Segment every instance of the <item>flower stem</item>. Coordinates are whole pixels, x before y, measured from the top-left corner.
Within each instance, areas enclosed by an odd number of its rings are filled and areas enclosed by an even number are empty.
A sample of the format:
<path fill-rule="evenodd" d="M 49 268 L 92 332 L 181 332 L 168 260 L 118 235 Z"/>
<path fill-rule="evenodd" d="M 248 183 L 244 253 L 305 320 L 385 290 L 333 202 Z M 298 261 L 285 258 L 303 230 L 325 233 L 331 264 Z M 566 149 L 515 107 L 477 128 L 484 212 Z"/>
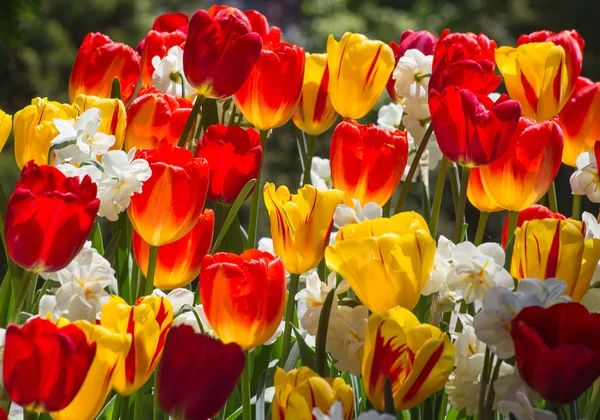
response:
<path fill-rule="evenodd" d="M 479 406 L 478 410 L 479 412 L 479 417 L 481 420 L 485 420 L 485 415 L 484 411 L 485 407 L 485 400 L 490 374 L 490 368 L 492 360 L 493 355 L 491 353 L 490 349 L 486 346 L 484 359 L 484 363 L 481 378 L 481 385 L 479 397 Z"/>
<path fill-rule="evenodd" d="M 154 379 L 153 400 L 153 410 L 152 408 L 153 416 L 153 420 L 159 420 L 160 410 L 160 409 L 157 396 L 157 392 L 158 380 L 157 382 L 158 375 L 156 371 L 154 374 Z"/>
<path fill-rule="evenodd" d="M 150 246 L 148 266 L 147 273 L 147 277 L 146 281 L 144 294 L 147 296 L 151 294 L 153 290 L 156 265 L 159 247 L 157 246 Z"/>
<path fill-rule="evenodd" d="M 465 206 L 466 206 L 467 190 L 468 182 L 469 178 L 470 168 L 464 166 L 462 173 L 459 193 L 456 211 L 456 218 L 455 222 L 454 235 L 453 237 L 454 243 L 459 243 L 461 240 L 461 235 L 464 218 Z"/>
<path fill-rule="evenodd" d="M 443 193 L 448 163 L 448 159 L 444 156 L 441 161 L 437 180 L 434 195 L 431 212 L 430 229 L 432 237 L 435 238 L 436 236 Z"/>
<path fill-rule="evenodd" d="M 422 140 L 417 150 L 408 173 L 405 179 L 399 198 L 394 211 L 394 214 L 401 212 L 408 194 L 412 180 L 414 176 L 419 165 L 420 160 L 426 148 L 430 138 L 433 132 L 433 126 L 430 124 L 427 130 L 424 135 Z"/>
<path fill-rule="evenodd" d="M 311 176 L 310 176 L 312 165 L 312 161 L 314 153 L 316 147 L 317 135 L 308 135 L 308 145 L 305 164 L 303 180 L 303 185 L 310 184 L 311 182 Z"/>
<path fill-rule="evenodd" d="M 493 386 L 496 379 L 498 378 L 501 365 L 503 363 L 501 359 L 497 359 L 491 378 L 489 382 L 489 387 L 486 399 L 485 408 L 484 407 L 485 418 L 491 418 L 493 405 L 495 397 L 495 392 Z"/>
<path fill-rule="evenodd" d="M 290 351 L 291 337 L 291 326 L 292 326 L 295 308 L 295 296 L 298 292 L 299 274 L 290 274 L 290 286 L 285 315 L 285 323 L 282 354 L 280 362 L 281 366 L 284 366 Z"/>
<path fill-rule="evenodd" d="M 250 378 L 249 369 L 250 371 L 249 355 L 246 350 L 246 361 L 242 372 L 241 379 L 241 386 L 243 414 L 243 420 L 251 420 L 251 406 L 250 401 L 251 397 L 250 392 Z"/>
<path fill-rule="evenodd" d="M 134 420 L 140 420 L 142 419 L 143 411 L 143 403 L 144 391 L 142 386 L 141 388 L 137 390 L 135 394 L 134 411 Z"/>
<path fill-rule="evenodd" d="M 32 283 L 34 283 L 37 278 L 38 274 L 28 270 L 24 270 L 22 279 L 20 283 L 19 288 L 15 296 L 12 309 L 9 318 L 8 323 L 16 323 L 18 320 L 20 314 L 27 295 L 27 293 Z"/>
<path fill-rule="evenodd" d="M 256 238 L 258 221 L 259 207 L 262 188 L 262 174 L 266 158 L 266 148 L 268 136 L 268 130 L 260 130 L 260 138 L 263 156 L 256 183 L 252 193 L 250 214 L 248 232 L 248 248 L 251 249 L 256 247 Z"/>
<path fill-rule="evenodd" d="M 474 242 L 474 245 L 477 246 L 481 244 L 483 239 L 483 235 L 484 235 L 487 222 L 489 216 L 489 212 L 485 212 L 481 211 L 480 214 L 478 225 Z"/>
<path fill-rule="evenodd" d="M 192 126 L 197 119 L 198 114 L 199 116 L 200 109 L 204 101 L 205 97 L 202 95 L 198 95 L 183 130 L 180 138 L 178 142 L 178 147 L 185 147 L 190 133 L 192 129 Z"/>
<path fill-rule="evenodd" d="M 556 212 L 558 212 L 558 207 L 556 193 L 555 183 L 553 181 L 547 194 L 548 194 L 549 207 L 551 211 Z"/>
<path fill-rule="evenodd" d="M 585 420 L 593 420 L 597 419 L 597 415 L 600 410 L 600 381 L 596 381 L 593 387 L 594 392 L 592 395 L 592 401 L 587 410 Z"/>
<path fill-rule="evenodd" d="M 517 228 L 518 216 L 518 212 L 514 211 L 509 211 L 509 216 L 507 236 L 506 247 L 505 255 L 506 255 L 504 268 L 510 272 L 512 257 L 514 246 L 514 238 L 515 232 Z"/>
<path fill-rule="evenodd" d="M 581 220 L 581 196 L 579 195 L 574 195 L 573 198 L 572 213 L 571 215 L 574 220 Z"/>

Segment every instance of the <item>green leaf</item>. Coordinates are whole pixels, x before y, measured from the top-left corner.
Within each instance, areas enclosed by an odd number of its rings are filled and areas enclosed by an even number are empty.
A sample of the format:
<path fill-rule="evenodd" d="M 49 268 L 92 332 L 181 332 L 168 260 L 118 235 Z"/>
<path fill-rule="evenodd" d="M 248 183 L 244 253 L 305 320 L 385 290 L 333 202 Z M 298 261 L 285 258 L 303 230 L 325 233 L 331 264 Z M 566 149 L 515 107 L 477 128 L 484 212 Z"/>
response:
<path fill-rule="evenodd" d="M 111 98 L 119 99 L 120 100 L 122 99 L 121 92 L 121 86 L 120 81 L 118 77 L 115 77 L 112 82 L 111 93 Z"/>
<path fill-rule="evenodd" d="M 300 356 L 302 361 L 302 365 L 310 368 L 311 370 L 316 371 L 316 361 L 315 354 L 311 348 L 306 343 L 304 338 L 306 334 L 306 331 L 303 335 L 296 327 L 292 325 L 292 328 L 297 341 L 296 342 L 299 348 Z"/>
<path fill-rule="evenodd" d="M 92 231 L 90 235 L 90 238 L 92 242 L 92 247 L 96 249 L 101 255 L 104 253 L 104 249 L 103 245 L 101 228 L 99 223 L 97 219 L 93 225 Z"/>
<path fill-rule="evenodd" d="M 288 372 L 293 369 L 296 368 L 297 361 L 299 360 L 300 356 L 300 351 L 298 341 L 296 341 L 292 347 L 291 351 L 289 353 L 288 357 L 284 366 L 284 372 Z"/>
<path fill-rule="evenodd" d="M 257 401 L 255 409 L 256 420 L 265 420 L 265 408 L 264 395 L 266 384 L 267 370 L 263 370 L 259 378 L 257 389 Z"/>
<path fill-rule="evenodd" d="M 335 289 L 332 288 L 329 292 L 324 302 L 320 315 L 316 340 L 316 372 L 322 377 L 326 377 L 327 357 L 326 346 L 328 327 L 332 306 L 335 295 Z"/>
<path fill-rule="evenodd" d="M 119 243 L 121 235 L 121 231 L 117 231 L 113 234 L 111 239 L 104 250 L 103 256 L 109 263 L 113 264 Z"/>

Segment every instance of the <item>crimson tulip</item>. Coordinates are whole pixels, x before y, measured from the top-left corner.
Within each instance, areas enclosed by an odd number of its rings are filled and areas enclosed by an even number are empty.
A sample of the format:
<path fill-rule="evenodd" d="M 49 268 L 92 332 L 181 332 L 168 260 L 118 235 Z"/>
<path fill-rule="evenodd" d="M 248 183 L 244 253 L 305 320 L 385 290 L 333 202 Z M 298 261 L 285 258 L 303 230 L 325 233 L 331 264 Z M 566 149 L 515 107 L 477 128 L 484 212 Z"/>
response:
<path fill-rule="evenodd" d="M 460 88 L 456 86 L 449 86 L 440 93 L 434 90 L 430 91 L 429 105 L 431 112 L 431 121 L 441 152 L 450 160 L 466 167 L 475 167 L 488 164 L 500 157 L 507 149 L 511 138 L 518 124 L 521 113 L 520 105 L 515 101 L 509 100 L 505 94 L 494 103 L 489 97 L 475 94 L 469 90 Z"/>
<path fill-rule="evenodd" d="M 96 342 L 89 343 L 84 331 L 72 324 L 59 328 L 53 323 L 37 316 L 22 326 L 9 325 L 6 331 L 3 359 L 3 375 L 5 391 L 13 402 L 33 411 L 57 411 L 67 407 L 79 391 L 89 370 L 96 353 Z"/>
<path fill-rule="evenodd" d="M 237 8 L 224 5 L 213 5 L 208 10 L 208 14 L 214 17 L 225 17 L 229 15 L 234 15 L 248 25 L 251 31 L 257 33 L 262 37 L 263 44 L 270 43 L 279 43 L 281 40 L 281 29 L 276 26 L 269 26 L 268 22 L 265 16 L 256 10 L 247 10 L 244 12 Z"/>
<path fill-rule="evenodd" d="M 185 325 L 181 325 L 172 328 L 168 333 L 157 378 L 157 394 L 158 402 L 163 410 L 172 417 L 184 420 L 201 419 L 209 419 L 219 412 L 234 389 L 239 379 L 245 364 L 245 356 L 240 346 L 234 343 L 225 344 L 206 335 L 195 333 L 192 327 Z"/>
<path fill-rule="evenodd" d="M 382 206 L 390 199 L 401 179 L 405 169 L 408 156 L 408 141 L 406 132 L 398 130 L 394 132 L 379 128 L 372 124 L 362 125 L 352 120 L 344 120 L 336 126 L 333 134 L 330 151 L 331 175 L 334 188 L 340 189 L 346 193 L 345 197 L 347 201 L 353 198 L 359 200 L 363 206 L 370 202 L 374 202 Z"/>
<path fill-rule="evenodd" d="M 261 130 L 267 130 L 279 127 L 287 122 L 292 116 L 297 106 L 302 90 L 304 76 L 305 56 L 304 50 L 300 47 L 283 42 L 273 44 L 268 44 L 261 50 L 258 62 L 243 85 L 235 94 L 236 101 L 241 111 L 248 121 Z"/>
<path fill-rule="evenodd" d="M 246 129 L 236 126 L 226 126 L 221 123 L 208 127 L 202 139 L 199 143 L 196 156 L 200 158 L 205 158 L 210 168 L 210 186 L 208 192 L 208 198 L 212 201 L 222 201 L 228 203 L 233 203 L 247 182 L 258 176 L 262 160 L 262 149 L 258 132 L 253 129 Z"/>
<path fill-rule="evenodd" d="M 161 33 L 166 32 L 170 33 L 177 31 L 187 35 L 187 27 L 189 19 L 186 13 L 178 12 L 173 12 L 160 15 L 155 19 L 151 30 Z M 141 57 L 145 46 L 146 38 L 144 38 L 137 46 L 136 50 Z"/>
<path fill-rule="evenodd" d="M 20 179 L 16 183 L 15 190 L 9 199 L 4 224 L 4 231 L 8 253 L 13 261 L 29 270 L 38 272 L 47 271 L 57 271 L 67 266 L 82 248 L 90 233 L 100 204 L 97 194 L 97 187 L 87 175 L 82 179 L 75 177 L 68 177 L 53 166 L 43 165 L 39 166 L 31 161 L 23 167 Z"/>
<path fill-rule="evenodd" d="M 492 92 L 499 86 L 501 78 L 495 75 L 495 56 L 496 43 L 483 34 L 477 35 L 470 33 L 450 33 L 450 29 L 446 29 L 442 33 L 436 45 L 432 66 L 432 75 L 429 82 L 429 89 L 434 89 L 440 92 L 447 86 L 455 85 L 462 89 L 466 89 L 478 94 L 486 95 Z"/>
<path fill-rule="evenodd" d="M 175 46 L 178 46 L 183 49 L 185 45 L 187 34 L 180 30 L 176 30 L 172 32 L 160 32 L 156 30 L 150 30 L 143 41 L 143 47 L 141 55 L 141 77 L 142 85 L 148 85 L 152 84 L 152 76 L 155 70 L 151 60 L 156 56 L 163 58 L 168 54 L 169 49 Z"/>
<path fill-rule="evenodd" d="M 511 334 L 515 349 L 516 364 L 521 378 L 547 401 L 563 404 L 567 404 L 575 400 L 594 383 L 600 375 L 600 314 L 590 314 L 584 306 L 578 303 L 572 302 L 553 305 L 548 308 L 533 306 L 523 309 L 512 322 Z"/>
<path fill-rule="evenodd" d="M 250 31 L 247 25 L 241 20 L 233 15 L 211 17 L 205 10 L 198 10 L 193 15 L 189 25 L 188 36 L 184 50 L 183 63 L 184 72 L 187 79 L 199 95 L 212 98 L 226 98 L 232 95 L 242 86 L 258 60 L 262 46 L 262 40 L 259 34 Z"/>
<path fill-rule="evenodd" d="M 78 52 L 73 65 L 69 81 L 69 98 L 71 102 L 81 93 L 106 98 L 111 98 L 112 83 L 115 77 L 119 78 L 121 89 L 121 96 L 124 103 L 128 104 L 134 94 L 140 74 L 140 59 L 135 50 L 125 44 L 114 42 L 107 36 L 100 33 L 89 33 L 83 41 Z"/>
<path fill-rule="evenodd" d="M 547 219 L 551 219 L 564 220 L 567 218 L 559 212 L 553 212 L 548 208 L 542 205 L 537 204 L 533 204 L 533 205 L 523 210 L 518 213 L 517 222 L 517 228 L 521 227 L 525 221 Z M 508 231 L 508 225 L 509 221 L 507 216 L 503 229 L 502 234 L 502 247 L 505 248 L 506 247 L 506 243 Z"/>
<path fill-rule="evenodd" d="M 400 58 L 403 57 L 407 50 L 412 49 L 416 49 L 423 53 L 426 56 L 434 54 L 435 47 L 438 41 L 437 37 L 430 32 L 425 30 L 422 30 L 415 32 L 409 29 L 404 31 L 401 36 L 399 45 L 393 41 L 389 43 L 394 53 L 396 66 Z M 390 75 L 386 88 L 390 97 L 394 102 L 398 102 L 399 99 L 396 94 L 394 86 L 395 82 L 391 75 Z"/>

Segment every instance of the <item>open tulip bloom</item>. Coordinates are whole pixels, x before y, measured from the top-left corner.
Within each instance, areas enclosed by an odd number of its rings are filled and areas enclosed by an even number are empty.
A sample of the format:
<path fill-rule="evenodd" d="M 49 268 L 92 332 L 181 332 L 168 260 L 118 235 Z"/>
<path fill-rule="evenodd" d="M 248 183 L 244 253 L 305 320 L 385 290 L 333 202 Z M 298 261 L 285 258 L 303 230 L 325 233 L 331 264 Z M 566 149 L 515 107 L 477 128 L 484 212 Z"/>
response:
<path fill-rule="evenodd" d="M 479 419 L 555 420 L 600 419 L 600 228 L 599 215 L 581 211 L 583 200 L 600 203 L 600 83 L 582 75 L 584 40 L 576 30 L 539 31 L 519 36 L 516 45 L 501 45 L 483 33 L 411 30 L 380 41 L 352 31 L 330 37 L 307 51 L 259 11 L 217 4 L 190 14 L 169 11 L 144 30 L 136 48 L 97 32 L 87 34 L 74 58 L 64 103 L 40 95 L 12 115 L 0 110 L 0 153 L 12 134 L 14 158 L 21 172 L 14 186 L 0 188 L 1 237 L 7 260 L 0 285 L 0 365 L 2 369 L 0 420 L 23 409 L 25 419 L 90 420 L 174 419 L 306 420 Z M 285 167 L 287 186 L 276 175 L 281 158 L 266 145 L 290 140 L 295 135 L 301 164 Z M 572 201 L 557 197 L 555 181 L 562 163 L 569 172 Z M 486 230 L 489 212 L 504 226 Z M 453 240 L 445 236 L 454 224 Z"/>

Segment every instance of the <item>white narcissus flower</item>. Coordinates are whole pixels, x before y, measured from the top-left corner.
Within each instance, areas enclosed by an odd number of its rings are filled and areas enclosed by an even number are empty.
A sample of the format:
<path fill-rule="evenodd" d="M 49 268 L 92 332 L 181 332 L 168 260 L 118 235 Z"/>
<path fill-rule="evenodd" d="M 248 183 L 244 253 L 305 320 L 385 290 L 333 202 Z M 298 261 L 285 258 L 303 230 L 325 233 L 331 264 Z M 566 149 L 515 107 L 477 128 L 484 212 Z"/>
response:
<path fill-rule="evenodd" d="M 458 317 L 463 327 L 463 331 L 460 333 L 452 333 L 452 336 L 455 338 L 454 345 L 456 349 L 455 358 L 455 364 L 459 366 L 461 359 L 468 358 L 479 353 L 483 353 L 485 350 L 485 344 L 480 341 L 477 337 L 473 325 L 473 317 L 468 314 L 459 313 Z"/>
<path fill-rule="evenodd" d="M 598 165 L 594 153 L 586 152 L 578 156 L 576 163 L 577 170 L 572 175 L 570 178 L 570 183 L 573 195 L 587 195 L 589 200 L 595 203 L 600 203 L 600 179 L 598 171 Z"/>
<path fill-rule="evenodd" d="M 486 292 L 495 286 L 499 286 L 512 290 L 514 287 L 514 282 L 512 277 L 508 271 L 504 269 L 505 258 L 505 254 L 501 246 L 495 243 L 486 243 L 476 247 L 472 242 L 463 242 L 456 245 L 453 254 L 453 267 L 447 276 L 447 283 L 450 288 L 454 288 L 460 291 L 465 302 L 472 303 L 477 300 L 482 300 Z"/>
<path fill-rule="evenodd" d="M 97 132 L 102 122 L 101 115 L 101 111 L 97 108 L 90 108 L 78 117 L 76 121 L 60 119 L 52 119 L 59 133 L 49 144 L 57 147 L 54 151 L 58 162 L 80 163 L 86 160 L 96 160 L 96 156 L 105 154 L 116 141 L 115 136 Z"/>
<path fill-rule="evenodd" d="M 188 310 L 188 311 L 181 313 L 173 312 L 176 316 L 172 322 L 172 326 L 183 325 L 187 325 L 191 327 L 198 333 L 202 332 L 195 314 L 193 311 Z M 202 304 L 193 306 L 193 307 L 199 318 L 203 328 L 205 334 L 214 335 L 214 333 L 206 317 Z"/>
<path fill-rule="evenodd" d="M 166 298 L 170 302 L 173 309 L 174 316 L 176 315 L 183 309 L 184 305 L 193 306 L 194 302 L 194 293 L 187 289 L 183 288 L 178 288 L 171 290 L 167 295 L 161 290 L 157 288 L 153 290 L 153 295 L 160 297 Z"/>
<path fill-rule="evenodd" d="M 152 58 L 152 64 L 155 70 L 152 76 L 152 85 L 162 92 L 176 96 L 189 96 L 195 93 L 194 89 L 189 83 L 184 75 L 183 66 L 183 50 L 178 46 L 173 46 L 168 51 L 166 56 L 161 59 L 158 55 Z M 182 85 L 184 91 L 182 93 Z"/>
<path fill-rule="evenodd" d="M 364 353 L 364 345 L 366 333 L 368 316 L 368 310 L 366 306 L 361 305 L 352 308 L 345 306 L 340 306 L 330 318 L 327 335 L 326 349 L 337 362 L 335 366 L 339 371 L 347 371 L 351 374 L 360 377 L 362 361 Z"/>
<path fill-rule="evenodd" d="M 588 212 L 583 212 L 582 217 L 586 230 L 585 236 L 585 240 L 594 239 L 594 238 L 599 239 L 600 237 L 600 224 L 595 216 Z M 600 282 L 600 261 L 595 269 L 590 285 Z"/>
<path fill-rule="evenodd" d="M 334 402 L 326 415 L 317 407 L 313 408 L 312 414 L 316 420 L 344 420 L 344 415 L 343 406 L 340 400 Z M 375 410 L 371 410 L 361 413 L 355 420 L 394 420 L 397 418 L 389 414 L 384 413 L 380 414 Z"/>
<path fill-rule="evenodd" d="M 395 80 L 394 89 L 398 97 L 407 98 L 423 103 L 427 103 L 428 93 L 428 85 L 432 69 L 433 55 L 427 56 L 417 49 L 409 49 L 399 60 L 392 74 L 392 78 Z"/>
<path fill-rule="evenodd" d="M 152 172 L 146 159 L 135 158 L 135 147 L 127 153 L 121 150 L 115 150 L 107 152 L 102 159 L 102 163 L 104 170 L 104 175 L 101 179 L 98 186 L 98 195 L 101 201 L 98 214 L 112 221 L 118 220 L 119 213 L 125 211 L 130 204 L 132 195 L 136 193 L 141 193 L 143 183 L 149 179 Z"/>
<path fill-rule="evenodd" d="M 355 223 L 359 223 L 365 220 L 371 220 L 382 217 L 383 212 L 381 206 L 373 202 L 368 202 L 363 208 L 358 200 L 353 198 L 352 201 L 354 203 L 355 209 L 347 205 L 343 204 L 338 205 L 333 216 L 334 224 L 337 228 L 340 228 L 347 225 Z"/>
<path fill-rule="evenodd" d="M 94 183 L 98 184 L 102 177 L 103 173 L 97 166 L 93 165 L 86 165 L 77 167 L 69 163 L 64 163 L 56 165 L 56 166 L 62 173 L 68 177 L 78 177 L 81 181 L 85 176 L 89 176 Z"/>
<path fill-rule="evenodd" d="M 386 105 L 381 106 L 378 112 L 377 126 L 381 128 L 391 131 L 397 131 L 402 123 L 403 109 L 403 105 L 393 102 Z"/>
<path fill-rule="evenodd" d="M 320 190 L 327 190 L 332 188 L 332 183 L 330 165 L 330 160 L 315 156 L 312 158 L 311 171 L 311 184 L 315 187 Z M 303 182 L 302 181 L 304 177 L 304 172 L 301 177 L 300 185 L 302 186 Z"/>
<path fill-rule="evenodd" d="M 302 328 L 312 335 L 316 335 L 318 331 L 318 325 L 322 307 L 329 291 L 335 289 L 336 296 L 345 292 L 349 289 L 349 284 L 347 280 L 343 279 L 336 288 L 336 272 L 331 272 L 327 279 L 327 283 L 322 282 L 316 272 L 312 272 L 306 278 L 305 288 L 301 290 L 296 294 L 295 298 L 298 303 L 298 315 Z M 337 299 L 332 306 L 332 315 L 337 307 Z"/>
<path fill-rule="evenodd" d="M 421 292 L 422 295 L 429 295 L 433 293 L 438 293 L 438 298 L 433 303 L 433 310 L 439 313 L 452 311 L 456 307 L 457 296 L 456 292 L 448 287 L 446 278 L 452 269 L 452 254 L 456 245 L 451 241 L 442 235 L 439 237 L 434 260 L 434 264 L 428 281 Z"/>
<path fill-rule="evenodd" d="M 501 401 L 498 405 L 498 411 L 503 415 L 505 420 L 515 419 L 518 420 L 556 420 L 557 416 L 553 412 L 536 408 L 533 406 L 528 398 L 525 390 L 521 390 L 516 393 L 516 399 L 513 401 Z"/>

